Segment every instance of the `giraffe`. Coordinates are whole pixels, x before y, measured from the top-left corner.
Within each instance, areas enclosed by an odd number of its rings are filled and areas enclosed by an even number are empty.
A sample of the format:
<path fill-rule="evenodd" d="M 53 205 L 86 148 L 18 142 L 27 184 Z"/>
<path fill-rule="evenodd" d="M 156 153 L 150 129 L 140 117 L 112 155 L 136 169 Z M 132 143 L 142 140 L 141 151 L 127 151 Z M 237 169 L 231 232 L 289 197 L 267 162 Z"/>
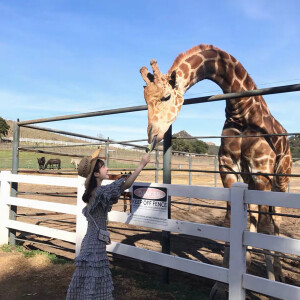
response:
<path fill-rule="evenodd" d="M 162 74 L 159 69 L 156 60 L 152 59 L 150 63 L 153 71 L 152 75 L 145 66 L 141 68 L 140 72 L 146 84 L 144 88 L 144 95 L 148 108 L 148 142 L 154 144 L 161 141 L 169 127 L 175 120 L 184 101 L 183 94 L 195 84 L 204 79 L 208 79 L 220 86 L 224 93 L 231 93 L 249 90 L 253 90 L 257 88 L 254 82 L 240 62 L 226 52 L 212 45 L 201 44 L 190 49 L 178 56 L 173 63 L 167 74 Z M 271 115 L 263 96 L 251 96 L 226 100 L 225 119 L 222 136 L 256 135 L 258 137 L 236 138 L 229 137 L 222 138 L 218 156 L 220 171 L 276 173 L 291 174 L 292 161 L 288 138 L 284 136 L 260 137 L 259 134 L 271 134 L 286 133 L 286 129 Z M 253 176 L 242 174 L 243 181 L 248 184 L 249 189 L 265 191 L 275 191 L 286 192 L 289 178 L 284 176 L 267 176 L 259 175 Z M 281 217 L 272 215 L 250 213 L 250 231 L 256 231 L 262 233 L 279 235 Z M 269 279 L 283 281 L 281 266 L 279 258 L 273 259 L 270 255 L 266 255 L 267 274 Z M 217 299 L 226 298 L 224 285 L 216 283 L 211 292 L 211 298 Z M 232 184 L 238 180 L 238 174 L 220 174 L 224 188 L 230 188 Z M 258 210 L 264 212 L 275 212 L 280 213 L 280 208 L 261 205 L 251 205 L 249 210 Z M 224 223 L 227 228 L 230 223 L 230 203 L 228 203 Z M 229 249 L 225 247 L 223 266 L 228 268 L 229 262 Z"/>

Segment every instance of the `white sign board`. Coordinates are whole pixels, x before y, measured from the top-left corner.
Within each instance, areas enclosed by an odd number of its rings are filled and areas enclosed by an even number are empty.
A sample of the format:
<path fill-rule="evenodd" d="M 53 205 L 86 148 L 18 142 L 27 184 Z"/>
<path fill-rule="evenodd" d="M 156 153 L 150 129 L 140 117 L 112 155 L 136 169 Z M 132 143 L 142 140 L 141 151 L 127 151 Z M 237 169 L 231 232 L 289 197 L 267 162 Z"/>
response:
<path fill-rule="evenodd" d="M 167 225 L 168 213 L 168 193 L 167 188 L 160 187 L 138 186 L 133 185 L 132 190 L 131 208 L 131 212 L 133 215 L 133 219 L 142 222 L 149 224 L 156 224 Z"/>

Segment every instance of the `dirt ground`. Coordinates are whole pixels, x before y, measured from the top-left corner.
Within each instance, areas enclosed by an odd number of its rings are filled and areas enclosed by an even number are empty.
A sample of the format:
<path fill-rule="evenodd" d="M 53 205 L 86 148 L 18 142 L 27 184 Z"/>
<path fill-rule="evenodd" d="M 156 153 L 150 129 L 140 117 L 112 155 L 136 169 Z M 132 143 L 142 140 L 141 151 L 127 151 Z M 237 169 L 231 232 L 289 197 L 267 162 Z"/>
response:
<path fill-rule="evenodd" d="M 63 299 L 72 275 L 74 268 L 72 264 L 62 265 L 50 265 L 43 258 L 23 260 L 17 253 L 0 253 L 0 299 Z M 185 258 L 197 260 L 202 262 L 221 266 L 224 243 L 201 238 L 191 237 L 179 234 L 171 234 L 171 254 Z M 203 204 L 203 207 L 183 205 L 174 203 L 177 201 L 189 203 L 189 198 L 172 198 L 172 219 L 184 220 L 206 224 L 222 226 L 225 213 L 225 209 L 216 209 L 206 206 L 214 206 L 225 207 L 225 203 L 218 201 L 214 201 L 199 199 L 190 199 L 191 203 Z M 161 232 L 147 228 L 143 228 L 110 221 L 109 226 L 112 240 L 126 244 L 157 251 L 161 251 Z M 75 217 L 71 215 L 22 208 L 18 208 L 18 220 L 34 224 L 75 232 Z M 27 248 L 47 251 L 71 260 L 75 258 L 74 249 L 74 244 L 44 237 L 40 237 L 24 233 L 18 235 L 19 241 Z M 19 195 L 21 197 L 47 201 L 71 204 L 76 204 L 75 189 L 58 187 L 54 190 L 49 186 L 19 184 L 19 192 L 62 193 L 59 197 L 47 195 Z M 127 285 L 134 286 L 135 282 L 124 276 L 116 275 L 114 278 L 116 290 L 116 299 L 183 299 L 167 293 L 159 296 L 151 292 L 143 293 L 143 289 L 130 290 Z M 112 267 L 132 272 L 140 272 L 153 275 L 159 280 L 161 269 L 154 266 L 112 255 L 111 259 Z M 170 280 L 178 280 L 201 290 L 207 294 L 212 286 L 213 281 L 176 271 L 170 270 Z M 287 283 L 293 285 L 300 286 L 300 261 L 282 258 L 283 271 Z M 280 235 L 300 239 L 300 218 L 283 217 Z M 262 253 L 252 253 L 252 263 L 248 273 L 266 277 L 264 258 Z M 193 184 L 209 185 L 214 186 L 213 177 L 203 177 L 195 178 Z M 149 174 L 143 173 L 138 181 L 153 182 Z M 283 209 L 282 213 L 300 215 L 296 209 Z M 248 299 L 267 299 L 265 296 L 250 294 Z M 114 210 L 123 211 L 123 201 L 115 205 Z M 181 181 L 179 173 L 172 183 L 187 183 Z M 130 298 L 126 298 L 125 294 L 132 294 Z M 123 289 L 127 291 L 124 295 Z M 220 181 L 217 186 L 221 186 Z"/>
<path fill-rule="evenodd" d="M 69 283 L 75 268 L 71 261 L 64 264 L 53 264 L 46 255 L 37 255 L 33 257 L 24 257 L 24 255 L 16 251 L 8 253 L 0 251 L 0 300 L 13 300 L 26 299 L 61 300 L 65 299 Z M 133 299 L 148 300 L 156 300 L 158 299 L 171 300 L 179 299 L 174 291 L 174 285 L 162 285 L 157 277 L 149 286 L 148 278 L 145 286 L 145 274 L 138 270 L 131 270 L 129 273 L 127 268 L 121 267 L 112 262 L 111 269 L 113 276 L 115 290 L 114 291 L 114 296 L 116 300 L 129 300 Z M 195 287 L 191 287 L 193 292 L 187 290 L 179 291 L 185 293 L 180 299 L 208 299 L 205 295 L 202 296 L 201 291 Z M 199 293 L 200 297 L 192 296 Z"/>

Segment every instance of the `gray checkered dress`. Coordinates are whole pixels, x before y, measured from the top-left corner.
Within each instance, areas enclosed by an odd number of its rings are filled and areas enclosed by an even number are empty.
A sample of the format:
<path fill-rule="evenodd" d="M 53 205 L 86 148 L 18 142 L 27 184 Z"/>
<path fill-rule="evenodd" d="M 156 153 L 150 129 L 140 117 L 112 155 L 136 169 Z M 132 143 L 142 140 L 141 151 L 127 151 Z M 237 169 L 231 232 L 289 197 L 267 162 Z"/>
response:
<path fill-rule="evenodd" d="M 98 187 L 90 204 L 85 207 L 82 212 L 88 221 L 88 226 L 86 234 L 82 242 L 81 248 L 79 256 L 75 260 L 76 268 L 69 286 L 66 299 L 69 300 L 90 300 L 94 299 L 109 300 L 113 299 L 112 293 L 113 289 L 113 284 L 110 270 L 109 269 L 109 263 L 106 251 L 106 244 L 102 241 L 98 240 L 98 231 L 94 223 L 89 215 L 90 213 L 100 228 L 106 230 L 107 228 L 107 214 L 111 209 L 113 204 L 117 203 L 121 193 L 121 187 L 125 179 L 121 178 L 108 185 Z"/>

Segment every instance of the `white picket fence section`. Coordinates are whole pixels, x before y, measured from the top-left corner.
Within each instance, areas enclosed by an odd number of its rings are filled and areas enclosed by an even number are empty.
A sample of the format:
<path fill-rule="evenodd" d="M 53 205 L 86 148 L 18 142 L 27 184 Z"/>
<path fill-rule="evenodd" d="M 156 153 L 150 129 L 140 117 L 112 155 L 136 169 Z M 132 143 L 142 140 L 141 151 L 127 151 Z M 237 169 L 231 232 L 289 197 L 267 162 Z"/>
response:
<path fill-rule="evenodd" d="M 248 185 L 241 183 L 234 184 L 231 189 L 196 186 L 176 185 L 150 183 L 135 183 L 139 185 L 153 187 L 166 187 L 170 196 L 179 196 L 211 200 L 232 201 L 231 218 L 231 228 L 227 228 L 169 219 L 167 225 L 155 224 L 148 225 L 132 218 L 133 214 L 114 211 L 109 212 L 109 220 L 112 221 L 152 228 L 222 241 L 230 242 L 230 260 L 229 269 L 187 259 L 114 242 L 107 246 L 107 251 L 200 276 L 208 278 L 229 284 L 229 300 L 240 300 L 245 299 L 245 290 L 247 289 L 273 297 L 289 300 L 300 299 L 300 287 L 285 284 L 254 276 L 246 273 L 246 247 L 251 246 L 300 256 L 300 240 L 290 238 L 270 236 L 263 234 L 247 232 L 247 204 L 262 204 L 296 208 L 300 209 L 300 194 L 264 192 L 246 190 Z M 1 171 L 0 176 L 1 187 L 0 196 L 0 244 L 8 244 L 8 229 L 13 229 L 72 242 L 76 244 L 76 253 L 78 255 L 82 239 L 86 231 L 87 222 L 81 212 L 84 204 L 81 198 L 84 191 L 84 179 L 80 177 L 75 178 L 23 175 L 12 174 L 8 171 Z M 52 211 L 76 215 L 76 232 L 70 232 L 22 222 L 9 219 L 9 205 Z M 77 188 L 77 205 L 70 205 L 10 196 L 10 182 L 14 182 L 71 187 Z"/>

